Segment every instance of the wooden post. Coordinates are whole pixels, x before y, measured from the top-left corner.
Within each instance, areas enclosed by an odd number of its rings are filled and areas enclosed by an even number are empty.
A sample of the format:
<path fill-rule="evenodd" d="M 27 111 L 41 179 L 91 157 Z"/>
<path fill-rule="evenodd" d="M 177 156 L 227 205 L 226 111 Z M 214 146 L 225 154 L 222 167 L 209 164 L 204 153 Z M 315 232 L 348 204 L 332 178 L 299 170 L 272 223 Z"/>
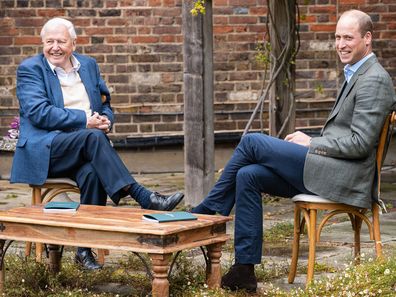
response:
<path fill-rule="evenodd" d="M 196 205 L 205 197 L 212 186 L 214 181 L 214 136 L 213 113 L 213 35 L 212 12 L 212 0 L 206 1 L 206 11 L 205 15 L 192 16 L 190 11 L 192 7 L 192 0 L 187 1 L 183 1 L 183 25 L 184 47 L 184 137 L 185 163 L 185 184 L 186 204 L 192 205 Z"/>
<path fill-rule="evenodd" d="M 271 88 L 270 96 L 269 117 L 269 133 L 274 136 L 278 135 L 284 122 L 288 121 L 279 137 L 283 138 L 288 134 L 294 132 L 295 126 L 295 105 L 294 101 L 295 85 L 295 67 L 291 60 L 296 50 L 296 40 L 295 35 L 296 19 L 296 10 L 295 1 L 283 0 L 270 0 L 268 4 L 273 17 L 270 18 L 271 54 L 272 54 L 271 63 L 275 63 L 273 57 L 279 58 L 276 62 L 277 66 L 282 63 L 283 57 L 281 54 L 285 55 L 285 65 L 280 72 Z"/>

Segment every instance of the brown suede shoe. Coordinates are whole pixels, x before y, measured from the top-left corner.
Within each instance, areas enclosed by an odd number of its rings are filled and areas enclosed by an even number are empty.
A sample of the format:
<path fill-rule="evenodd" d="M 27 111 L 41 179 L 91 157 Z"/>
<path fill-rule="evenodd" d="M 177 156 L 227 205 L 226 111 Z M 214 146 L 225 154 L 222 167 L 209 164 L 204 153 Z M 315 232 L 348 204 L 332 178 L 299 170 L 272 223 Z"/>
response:
<path fill-rule="evenodd" d="M 255 293 L 257 288 L 257 280 L 254 271 L 254 264 L 234 264 L 226 274 L 222 277 L 221 284 L 221 288 L 228 289 L 232 291 L 241 290 L 245 290 L 250 293 Z"/>

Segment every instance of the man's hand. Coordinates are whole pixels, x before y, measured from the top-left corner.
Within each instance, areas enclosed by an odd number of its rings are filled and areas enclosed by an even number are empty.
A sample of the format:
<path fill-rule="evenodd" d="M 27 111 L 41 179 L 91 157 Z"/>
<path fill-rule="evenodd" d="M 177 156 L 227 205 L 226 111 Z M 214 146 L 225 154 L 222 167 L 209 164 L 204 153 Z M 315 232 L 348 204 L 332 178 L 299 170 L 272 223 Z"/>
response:
<path fill-rule="evenodd" d="M 285 139 L 286 141 L 298 144 L 304 146 L 309 147 L 311 139 L 311 137 L 299 131 L 297 131 L 293 133 L 286 136 Z"/>
<path fill-rule="evenodd" d="M 97 112 L 93 112 L 95 113 L 90 117 L 88 117 L 87 122 L 87 128 L 93 129 L 94 128 L 99 129 L 106 133 L 110 132 L 111 121 L 106 117 L 108 116 L 102 116 L 97 113 Z"/>

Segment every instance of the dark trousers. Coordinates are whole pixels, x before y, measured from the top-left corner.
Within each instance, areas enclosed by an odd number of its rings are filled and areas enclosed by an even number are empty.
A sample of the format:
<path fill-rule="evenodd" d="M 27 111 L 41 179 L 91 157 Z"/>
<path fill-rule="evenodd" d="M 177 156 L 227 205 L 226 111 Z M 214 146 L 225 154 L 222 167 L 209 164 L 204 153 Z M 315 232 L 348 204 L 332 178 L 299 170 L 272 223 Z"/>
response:
<path fill-rule="evenodd" d="M 108 138 L 101 130 L 95 129 L 83 129 L 78 131 L 68 132 L 62 132 L 55 137 L 51 145 L 51 153 L 49 169 L 49 177 L 68 177 L 76 181 L 81 192 L 81 204 L 106 205 L 107 194 L 117 204 L 121 198 L 127 194 L 122 188 L 137 183 L 131 175 L 114 149 L 111 145 Z"/>
<path fill-rule="evenodd" d="M 263 227 L 262 193 L 284 197 L 291 197 L 300 193 L 310 193 L 303 184 L 303 174 L 304 164 L 308 148 L 265 135 L 255 133 L 244 136 L 225 167 L 221 176 L 202 204 L 206 207 L 223 215 L 228 215 L 235 204 L 235 251 L 236 263 L 245 264 L 256 264 L 261 263 Z"/>

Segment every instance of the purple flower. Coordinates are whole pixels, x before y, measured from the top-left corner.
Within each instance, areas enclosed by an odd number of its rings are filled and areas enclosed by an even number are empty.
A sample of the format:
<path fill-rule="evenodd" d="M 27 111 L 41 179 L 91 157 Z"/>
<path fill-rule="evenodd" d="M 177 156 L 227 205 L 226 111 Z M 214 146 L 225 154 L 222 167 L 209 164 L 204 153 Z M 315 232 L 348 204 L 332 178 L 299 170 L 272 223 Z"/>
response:
<path fill-rule="evenodd" d="M 10 124 L 10 130 L 8 130 L 8 134 L 7 134 L 6 138 L 11 139 L 17 139 L 19 137 L 20 119 L 17 115 Z"/>

